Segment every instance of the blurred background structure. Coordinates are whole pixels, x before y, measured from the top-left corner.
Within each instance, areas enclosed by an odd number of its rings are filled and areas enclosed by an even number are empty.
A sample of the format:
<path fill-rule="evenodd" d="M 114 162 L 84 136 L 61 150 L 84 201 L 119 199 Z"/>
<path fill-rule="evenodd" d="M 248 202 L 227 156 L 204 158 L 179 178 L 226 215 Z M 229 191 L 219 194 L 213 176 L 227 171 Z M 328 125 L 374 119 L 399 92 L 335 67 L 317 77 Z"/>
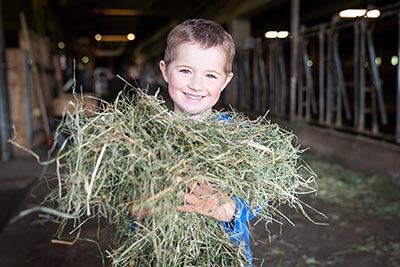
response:
<path fill-rule="evenodd" d="M 156 1 L 125 1 L 73 0 L 53 1 L 39 0 L 27 1 L 18 0 L 10 2 L 3 1 L 1 6 L 0 43 L 2 67 L 1 72 L 1 158 L 5 161 L 18 154 L 6 141 L 12 136 L 12 127 L 16 128 L 18 133 L 17 140 L 28 147 L 33 148 L 42 143 L 50 144 L 52 131 L 64 108 L 70 100 L 73 89 L 111 101 L 125 84 L 117 75 L 122 77 L 136 86 L 154 91 L 159 89 L 166 98 L 165 87 L 158 69 L 158 61 L 163 57 L 166 35 L 173 26 L 188 18 L 199 17 L 213 19 L 222 24 L 234 37 L 237 47 L 234 70 L 235 78 L 223 95 L 220 105 L 224 107 L 229 105 L 236 109 L 253 114 L 261 114 L 268 111 L 270 115 L 284 120 L 297 121 L 320 128 L 369 138 L 378 142 L 397 146 L 400 142 L 399 27 L 399 2 L 387 0 L 332 1 L 328 3 L 310 0 L 276 1 L 261 0 L 245 1 Z"/>
<path fill-rule="evenodd" d="M 259 116 L 268 112 L 268 116 L 296 133 L 302 146 L 309 147 L 313 155 L 367 175 L 377 175 L 397 186 L 400 182 L 400 0 L 339 0 L 331 1 L 309 0 L 201 0 L 197 1 L 177 0 L 164 1 L 158 0 L 20 0 L 8 1 L 0 0 L 0 155 L 2 163 L 0 169 L 2 189 L 0 199 L 10 210 L 1 211 L 4 227 L 26 194 L 26 190 L 40 174 L 32 162 L 26 163 L 30 155 L 7 142 L 10 138 L 40 154 L 52 144 L 52 136 L 65 108 L 74 100 L 73 91 L 82 93 L 89 106 L 98 104 L 89 97 L 94 96 L 112 101 L 125 84 L 117 75 L 135 86 L 148 89 L 150 94 L 159 89 L 163 97 L 168 98 L 158 67 L 158 62 L 162 58 L 167 34 L 178 23 L 189 18 L 206 18 L 216 20 L 234 37 L 237 49 L 234 65 L 234 79 L 223 93 L 218 108 L 233 108 L 250 116 Z M 396 231 L 396 244 L 400 243 L 399 233 Z"/>

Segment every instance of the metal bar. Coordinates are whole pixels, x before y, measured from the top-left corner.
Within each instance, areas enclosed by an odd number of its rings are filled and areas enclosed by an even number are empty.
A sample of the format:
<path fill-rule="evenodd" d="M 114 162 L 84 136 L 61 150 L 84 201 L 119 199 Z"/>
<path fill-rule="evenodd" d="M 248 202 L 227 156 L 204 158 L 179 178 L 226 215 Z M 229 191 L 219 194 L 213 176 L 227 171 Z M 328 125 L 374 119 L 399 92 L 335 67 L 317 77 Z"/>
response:
<path fill-rule="evenodd" d="M 245 94 L 247 86 L 246 79 L 247 79 L 245 69 L 245 56 L 243 51 L 241 51 L 240 58 L 240 64 L 239 64 L 241 76 L 241 85 L 239 89 L 239 107 L 244 107 L 244 103 L 246 98 L 246 94 Z"/>
<path fill-rule="evenodd" d="M 273 86 L 269 88 L 269 105 L 272 112 L 276 113 L 276 91 L 278 87 L 279 89 L 279 78 L 278 80 L 279 75 L 279 71 L 276 67 L 277 54 L 276 51 L 277 45 L 276 41 L 275 41 L 272 46 L 272 56 L 270 64 L 270 68 L 274 70 L 271 74 L 271 78 L 273 79 Z"/>
<path fill-rule="evenodd" d="M 307 64 L 308 59 L 309 61 L 307 50 L 307 44 L 305 40 L 303 40 L 301 47 L 301 49 L 303 60 L 302 59 L 304 71 L 306 81 L 305 82 L 305 95 L 306 99 L 305 104 L 305 116 L 306 120 L 311 120 L 311 97 L 310 90 L 312 90 L 312 79 L 310 70 Z"/>
<path fill-rule="evenodd" d="M 246 84 L 245 65 L 244 54 L 242 50 L 240 50 L 238 54 L 237 52 L 238 64 L 238 74 L 240 77 L 238 92 L 238 100 L 237 102 L 239 107 L 243 107 L 243 103 L 245 98 L 245 89 L 247 85 Z"/>
<path fill-rule="evenodd" d="M 375 90 L 371 90 L 371 106 L 372 124 L 372 131 L 373 135 L 377 135 L 379 131 L 378 117 L 377 98 L 377 93 Z"/>
<path fill-rule="evenodd" d="M 326 104 L 326 124 L 330 127 L 332 123 L 333 107 L 333 81 L 332 66 L 333 62 L 332 57 L 332 29 L 329 29 L 327 33 L 327 49 L 328 53 L 327 62 L 327 70 L 326 68 L 327 74 L 327 88 L 326 95 L 327 93 Z"/>
<path fill-rule="evenodd" d="M 308 122 L 311 118 L 310 102 L 309 93 L 309 82 L 307 72 L 309 69 L 307 65 L 308 56 L 306 54 L 306 41 L 303 39 L 300 46 L 300 51 L 302 59 L 300 60 L 302 63 L 302 80 L 306 80 L 303 84 L 302 82 L 303 88 L 301 95 L 302 93 L 303 100 L 304 98 L 306 99 L 302 101 L 302 111 L 304 108 L 304 117 Z"/>
<path fill-rule="evenodd" d="M 304 50 L 303 54 L 304 58 L 304 67 L 306 76 L 307 88 L 307 100 L 308 110 L 311 120 L 311 111 L 313 115 L 317 113 L 317 106 L 314 91 L 314 82 L 311 70 L 311 67 L 308 66 L 308 62 L 310 59 L 307 48 L 308 42 L 305 41 L 303 46 Z"/>
<path fill-rule="evenodd" d="M 360 30 L 360 26 L 358 21 L 357 20 L 354 24 L 354 75 L 353 79 L 354 83 L 354 128 L 357 129 L 359 124 L 360 114 L 359 115 L 360 107 L 359 97 L 360 95 Z"/>
<path fill-rule="evenodd" d="M 268 85 L 266 69 L 265 64 L 265 59 L 261 43 L 261 41 L 260 39 L 259 46 L 259 50 L 260 54 L 258 60 L 258 66 L 260 71 L 261 87 L 261 103 L 260 103 L 262 111 L 265 111 L 266 99 L 266 94 L 268 89 Z"/>
<path fill-rule="evenodd" d="M 257 92 L 257 99 L 258 97 L 257 106 L 257 110 L 259 111 L 263 109 L 263 93 L 265 89 L 263 77 L 263 71 L 261 67 L 261 65 L 263 62 L 263 54 L 260 37 L 259 39 L 258 37 L 255 42 L 255 55 L 253 58 L 254 62 L 254 66 L 257 78 L 258 87 Z"/>
<path fill-rule="evenodd" d="M 344 108 L 346 117 L 346 119 L 350 120 L 351 118 L 350 106 L 349 103 L 344 79 L 343 70 L 339 54 L 338 47 L 338 34 L 336 33 L 333 44 L 334 54 L 335 68 L 337 76 L 337 80 L 338 82 L 337 86 L 338 102 L 337 102 L 341 109 L 343 103 Z M 340 112 L 341 115 L 341 110 Z"/>
<path fill-rule="evenodd" d="M 258 66 L 258 60 L 259 56 L 258 47 L 256 43 L 254 43 L 252 59 L 252 66 L 253 70 L 252 74 L 253 78 L 253 82 L 252 83 L 253 87 L 252 104 L 253 102 L 252 108 L 259 112 L 260 109 L 260 100 L 261 102 L 260 95 L 260 90 L 261 92 L 260 85 L 260 74 Z M 257 42 L 257 40 L 254 41 Z"/>
<path fill-rule="evenodd" d="M 272 99 L 271 101 L 272 95 L 272 91 L 274 90 L 275 86 L 275 71 L 276 71 L 274 63 L 274 55 L 275 43 L 271 43 L 269 46 L 269 88 L 267 96 L 268 96 L 267 101 L 269 108 L 270 111 L 272 108 Z"/>
<path fill-rule="evenodd" d="M 275 51 L 274 56 L 274 60 L 275 78 L 274 76 L 275 82 L 275 86 L 276 87 L 272 88 L 273 92 L 274 110 L 274 114 L 278 114 L 279 110 L 279 97 L 281 90 L 282 85 L 281 82 L 280 76 L 279 61 L 279 42 L 280 41 L 276 40 L 275 48 L 274 51 Z"/>
<path fill-rule="evenodd" d="M 396 142 L 399 143 L 400 143 L 400 65 L 398 62 L 397 67 L 397 97 L 396 116 Z M 398 14 L 398 38 L 397 55 L 400 60 L 400 11 Z"/>
<path fill-rule="evenodd" d="M 242 107 L 246 108 L 250 108 L 251 106 L 252 87 L 252 83 L 250 65 L 250 56 L 249 51 L 245 51 L 245 56 L 244 67 L 245 77 L 244 82 L 246 83 L 247 81 L 247 85 L 241 89 L 244 91 L 243 94 L 245 97 L 243 98 Z"/>
<path fill-rule="evenodd" d="M 281 85 L 282 85 L 280 95 L 280 113 L 281 115 L 285 115 L 286 109 L 286 103 L 287 89 L 287 85 L 288 81 L 287 80 L 287 76 L 284 59 L 284 55 L 282 50 L 282 46 L 280 44 L 278 47 L 278 53 L 279 69 Z"/>
<path fill-rule="evenodd" d="M 5 43 L 4 36 L 3 13 L 3 2 L 4 1 L 0 0 L 0 126 L 1 148 L 1 157 L 2 161 L 6 161 L 10 160 L 12 156 L 12 152 L 10 144 L 8 141 L 11 136 L 11 126 L 9 110 L 7 82 L 6 68 L 5 59 Z"/>
<path fill-rule="evenodd" d="M 292 37 L 291 42 L 291 69 L 290 92 L 290 118 L 293 119 L 295 118 L 296 96 L 296 92 L 298 76 L 297 68 L 298 66 L 298 55 L 299 33 L 299 22 L 300 4 L 300 0 L 291 0 L 291 33 Z"/>
<path fill-rule="evenodd" d="M 336 107 L 335 105 L 336 113 L 336 126 L 341 128 L 342 124 L 342 108 L 341 89 L 342 80 L 341 82 L 340 71 L 338 49 L 338 40 L 337 42 L 338 37 L 338 33 L 337 32 L 333 34 L 332 45 L 332 50 L 333 68 L 336 78 L 336 82 L 334 87 L 334 91 L 336 94 Z"/>
<path fill-rule="evenodd" d="M 366 61 L 365 59 L 366 57 L 365 44 L 366 20 L 361 20 L 360 23 L 360 60 L 359 71 L 360 69 L 359 75 L 360 79 L 358 80 L 360 81 L 359 86 L 359 120 L 357 129 L 360 133 L 364 130 L 365 126 L 365 69 L 364 65 Z"/>
<path fill-rule="evenodd" d="M 387 124 L 387 117 L 385 107 L 382 90 L 382 83 L 380 78 L 378 69 L 375 62 L 376 55 L 374 46 L 372 38 L 371 30 L 367 30 L 367 40 L 369 56 L 370 60 L 370 65 L 369 63 L 372 73 L 372 82 L 373 82 L 376 94 L 376 99 L 378 103 L 378 107 L 380 112 L 382 124 Z"/>
<path fill-rule="evenodd" d="M 324 89 L 325 81 L 325 50 L 325 38 L 324 27 L 320 25 L 319 36 L 319 104 L 319 124 L 323 124 L 324 120 L 325 100 L 325 87 Z"/>
<path fill-rule="evenodd" d="M 304 70 L 302 64 L 303 66 L 303 58 L 299 55 L 298 63 L 298 78 L 297 101 L 297 115 L 300 119 L 301 118 L 303 117 L 304 101 L 304 91 L 303 76 Z M 300 55 L 302 53 L 302 42 L 299 42 L 299 52 Z"/>
<path fill-rule="evenodd" d="M 244 79 L 245 81 L 243 66 L 243 58 L 242 51 L 238 51 L 236 58 L 236 62 L 235 66 L 236 66 L 237 79 L 237 83 L 236 106 L 238 107 L 242 107 L 242 102 L 244 97 L 243 92 L 243 87 L 244 89 L 246 85 Z"/>

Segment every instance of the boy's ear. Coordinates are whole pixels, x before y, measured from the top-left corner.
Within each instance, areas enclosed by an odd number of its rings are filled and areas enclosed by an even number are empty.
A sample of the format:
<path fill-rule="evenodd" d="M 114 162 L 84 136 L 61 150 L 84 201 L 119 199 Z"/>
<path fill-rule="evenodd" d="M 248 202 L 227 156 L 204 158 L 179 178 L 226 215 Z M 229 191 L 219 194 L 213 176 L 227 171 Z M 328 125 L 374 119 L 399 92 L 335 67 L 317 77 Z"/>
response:
<path fill-rule="evenodd" d="M 221 91 L 223 91 L 231 80 L 232 80 L 234 74 L 232 73 L 234 72 L 230 72 L 226 78 L 226 80 L 223 87 L 222 87 Z"/>
<path fill-rule="evenodd" d="M 160 60 L 159 65 L 159 67 L 161 71 L 163 78 L 166 83 L 168 83 L 167 67 L 167 66 L 164 60 Z"/>

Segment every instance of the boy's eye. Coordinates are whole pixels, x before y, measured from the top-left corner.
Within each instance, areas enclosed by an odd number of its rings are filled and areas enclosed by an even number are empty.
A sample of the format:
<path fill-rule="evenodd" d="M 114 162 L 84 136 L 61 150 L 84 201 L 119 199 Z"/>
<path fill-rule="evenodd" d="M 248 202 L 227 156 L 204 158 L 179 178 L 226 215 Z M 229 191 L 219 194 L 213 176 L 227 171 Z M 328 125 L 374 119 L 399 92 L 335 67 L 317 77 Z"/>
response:
<path fill-rule="evenodd" d="M 213 79 L 217 79 L 217 77 L 215 75 L 211 74 L 210 74 L 205 75 L 209 78 Z"/>
<path fill-rule="evenodd" d="M 191 72 L 189 70 L 185 69 L 181 69 L 180 72 L 185 74 L 189 74 Z"/>

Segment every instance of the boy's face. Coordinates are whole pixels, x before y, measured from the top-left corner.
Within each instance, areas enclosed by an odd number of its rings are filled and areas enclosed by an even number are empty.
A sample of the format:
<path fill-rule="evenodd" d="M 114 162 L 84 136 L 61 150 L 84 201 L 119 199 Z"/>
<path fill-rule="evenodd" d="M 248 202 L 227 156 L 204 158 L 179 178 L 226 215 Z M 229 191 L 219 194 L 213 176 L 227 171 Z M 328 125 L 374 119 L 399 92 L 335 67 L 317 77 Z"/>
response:
<path fill-rule="evenodd" d="M 171 98 L 174 103 L 174 112 L 178 114 L 188 113 L 194 116 L 211 113 L 213 107 L 217 102 L 222 91 L 233 77 L 233 73 L 225 74 L 226 56 L 221 48 L 215 47 L 204 49 L 193 43 L 184 43 L 176 49 L 174 60 L 167 66 L 164 61 L 160 61 L 160 68 L 164 79 L 168 84 L 168 91 Z"/>

